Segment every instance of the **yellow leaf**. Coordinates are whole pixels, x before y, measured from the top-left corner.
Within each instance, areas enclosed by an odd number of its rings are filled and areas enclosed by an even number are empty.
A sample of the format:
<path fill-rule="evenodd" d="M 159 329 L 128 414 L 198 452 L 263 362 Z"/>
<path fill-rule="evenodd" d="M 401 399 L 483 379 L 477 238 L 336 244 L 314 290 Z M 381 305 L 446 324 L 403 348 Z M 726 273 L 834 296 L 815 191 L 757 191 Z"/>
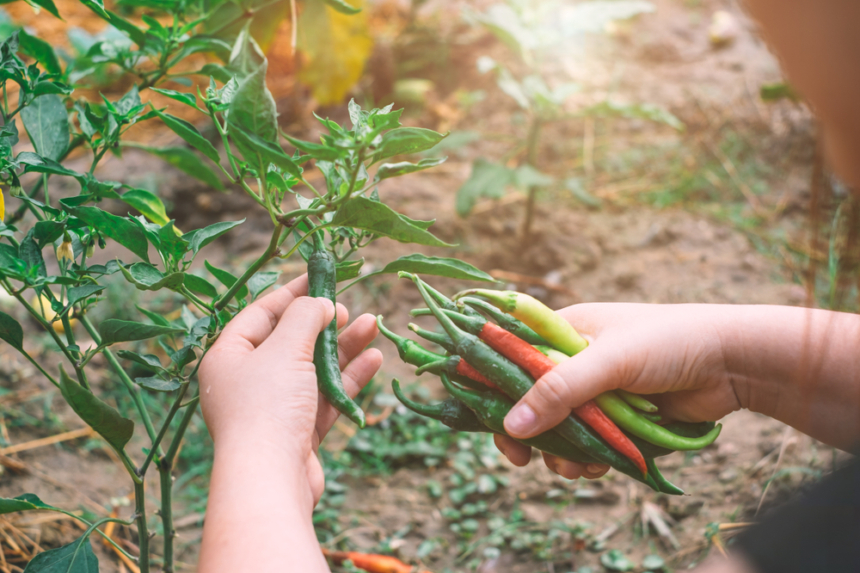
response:
<path fill-rule="evenodd" d="M 312 0 L 305 5 L 298 22 L 298 47 L 303 55 L 303 64 L 298 76 L 299 80 L 312 89 L 312 95 L 320 105 L 330 105 L 340 103 L 359 79 L 373 47 L 373 41 L 369 32 L 366 10 L 354 15 L 342 14 L 329 7 L 321 0 Z M 364 0 L 351 0 L 350 4 L 360 8 L 364 5 Z"/>

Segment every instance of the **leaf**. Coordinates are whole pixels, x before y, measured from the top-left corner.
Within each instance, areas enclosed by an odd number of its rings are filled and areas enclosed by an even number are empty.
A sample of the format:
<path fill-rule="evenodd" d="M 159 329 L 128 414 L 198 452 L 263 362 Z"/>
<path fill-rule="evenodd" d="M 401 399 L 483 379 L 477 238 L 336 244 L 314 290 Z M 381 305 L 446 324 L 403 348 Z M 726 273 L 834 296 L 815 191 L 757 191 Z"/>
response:
<path fill-rule="evenodd" d="M 414 254 L 401 257 L 385 266 L 379 273 L 391 274 L 404 271 L 416 274 L 422 274 L 446 277 L 463 280 L 469 280 L 489 282 L 496 282 L 492 276 L 465 262 L 452 258 L 444 258 L 428 256 L 421 254 Z"/>
<path fill-rule="evenodd" d="M 351 15 L 339 13 L 323 2 L 307 2 L 298 19 L 298 47 L 303 55 L 303 64 L 297 76 L 301 83 L 311 88 L 312 95 L 320 106 L 339 104 L 360 78 L 373 47 L 373 42 L 369 32 L 367 12 Z M 363 0 L 356 5 L 365 5 Z"/>
<path fill-rule="evenodd" d="M 185 273 L 184 286 L 193 292 L 214 299 L 217 295 L 217 291 L 215 287 L 205 279 L 189 273 Z"/>
<path fill-rule="evenodd" d="M 62 70 L 58 58 L 51 45 L 47 42 L 37 37 L 29 35 L 24 28 L 18 31 L 18 36 L 20 44 L 20 51 L 25 54 L 33 58 L 43 66 L 46 72 L 51 74 L 62 75 Z"/>
<path fill-rule="evenodd" d="M 60 511 L 55 507 L 44 503 L 37 495 L 31 493 L 27 493 L 13 498 L 0 498 L 0 514 L 5 514 L 19 511 L 36 510 L 45 510 Z"/>
<path fill-rule="evenodd" d="M 266 85 L 267 62 L 263 60 L 259 67 L 240 82 L 239 86 L 230 103 L 228 117 L 230 122 L 257 136 L 266 141 L 275 141 L 277 137 L 277 113 L 275 101 Z"/>
<path fill-rule="evenodd" d="M 235 284 L 238 279 L 237 277 L 227 271 L 214 266 L 207 261 L 204 261 L 204 265 L 216 279 L 229 289 Z M 238 299 L 244 299 L 248 294 L 248 289 L 247 284 L 239 288 L 235 296 Z"/>
<path fill-rule="evenodd" d="M 167 217 L 165 208 L 162 202 L 157 196 L 150 192 L 142 189 L 136 189 L 132 188 L 119 197 L 121 200 L 138 211 L 150 221 L 161 226 L 165 225 L 171 220 Z"/>
<path fill-rule="evenodd" d="M 624 572 L 632 570 L 635 566 L 632 561 L 619 550 L 613 549 L 601 555 L 600 560 L 601 564 L 607 569 L 611 571 Z"/>
<path fill-rule="evenodd" d="M 170 327 L 172 326 L 169 320 L 168 320 L 159 314 L 149 310 L 136 305 L 136 308 L 156 324 L 161 326 Z"/>
<path fill-rule="evenodd" d="M 180 370 L 194 361 L 197 357 L 193 347 L 189 346 L 184 346 L 184 347 L 175 352 L 169 353 L 170 355 L 171 362 Z"/>
<path fill-rule="evenodd" d="M 276 283 L 281 273 L 280 271 L 260 271 L 256 273 L 248 280 L 247 285 L 251 295 L 251 300 L 255 300 L 264 291 Z"/>
<path fill-rule="evenodd" d="M 441 240 L 384 204 L 364 197 L 357 197 L 345 203 L 337 212 L 331 222 L 335 225 L 362 229 L 406 243 L 414 243 L 432 246 L 454 246 Z"/>
<path fill-rule="evenodd" d="M 163 95 L 176 101 L 178 101 L 192 107 L 196 107 L 196 96 L 192 93 L 187 93 L 179 92 L 174 90 L 152 87 L 150 90 Z"/>
<path fill-rule="evenodd" d="M 613 117 L 644 119 L 668 125 L 679 131 L 683 131 L 686 127 L 679 119 L 667 110 L 659 106 L 651 104 L 625 104 L 607 100 L 581 110 L 577 115 L 588 117 L 598 117 L 602 118 Z"/>
<path fill-rule="evenodd" d="M 137 289 L 154 291 L 166 287 L 172 290 L 177 290 L 184 281 L 184 273 L 180 272 L 175 272 L 166 276 L 154 266 L 149 263 L 133 263 L 127 270 L 124 266 L 120 266 L 120 270 L 128 282 L 134 284 Z"/>
<path fill-rule="evenodd" d="M 47 272 L 44 260 L 42 256 L 41 249 L 35 240 L 35 227 L 33 227 L 21 242 L 19 247 L 18 256 L 25 264 L 28 272 L 35 268 L 37 276 L 43 277 L 47 276 Z"/>
<path fill-rule="evenodd" d="M 475 20 L 486 28 L 510 49 L 525 60 L 528 60 L 528 52 L 541 45 L 541 39 L 535 32 L 527 26 L 512 5 L 504 3 L 497 3 L 489 7 L 486 12 L 472 16 Z"/>
<path fill-rule="evenodd" d="M 602 201 L 587 191 L 581 179 L 576 177 L 572 177 L 565 180 L 564 185 L 571 193 L 574 197 L 588 207 L 598 209 L 602 207 Z"/>
<path fill-rule="evenodd" d="M 121 358 L 129 360 L 138 364 L 151 371 L 162 371 L 164 369 L 158 357 L 151 354 L 142 355 L 138 353 L 126 350 L 119 350 L 116 354 Z"/>
<path fill-rule="evenodd" d="M 349 4 L 343 0 L 324 0 L 327 5 L 332 8 L 336 11 L 343 14 L 352 15 L 359 13 L 363 9 L 354 7 Z"/>
<path fill-rule="evenodd" d="M 25 573 L 99 573 L 98 559 L 93 552 L 89 538 L 83 536 L 66 545 L 39 553 L 29 562 L 24 570 Z"/>
<path fill-rule="evenodd" d="M 103 344 L 108 345 L 120 342 L 143 340 L 158 336 L 164 335 L 175 334 L 184 332 L 184 329 L 171 326 L 152 325 L 143 323 L 114 319 L 107 319 L 100 323 L 98 329 Z"/>
<path fill-rule="evenodd" d="M 189 244 L 189 248 L 195 254 L 201 249 L 240 224 L 244 223 L 246 219 L 235 221 L 219 222 L 201 229 L 197 229 L 189 232 L 183 235 L 183 239 L 187 240 Z"/>
<path fill-rule="evenodd" d="M 106 287 L 101 285 L 91 283 L 80 286 L 69 288 L 68 291 L 68 299 L 66 304 L 70 306 L 88 298 L 103 291 Z"/>
<path fill-rule="evenodd" d="M 321 144 L 295 139 L 287 134 L 283 134 L 286 139 L 299 150 L 306 153 L 315 159 L 326 161 L 335 161 L 342 156 L 341 150 L 334 149 Z"/>
<path fill-rule="evenodd" d="M 439 165 L 445 161 L 448 157 L 430 158 L 420 160 L 417 164 L 408 162 L 390 163 L 381 164 L 375 176 L 377 181 L 406 174 L 430 168 Z"/>
<path fill-rule="evenodd" d="M 513 172 L 505 166 L 490 162 L 482 158 L 478 158 L 474 163 L 469 179 L 463 184 L 457 192 L 456 203 L 456 212 L 462 217 L 467 216 L 480 197 L 499 198 L 504 195 L 506 187 L 512 183 L 513 177 Z"/>
<path fill-rule="evenodd" d="M 649 571 L 655 570 L 662 571 L 666 565 L 664 559 L 658 555 L 652 554 L 645 557 L 642 562 L 642 568 Z"/>
<path fill-rule="evenodd" d="M 244 25 L 236 36 L 231 51 L 228 62 L 228 70 L 239 80 L 243 80 L 266 64 L 266 58 L 263 51 L 256 41 L 253 33 L 248 25 Z M 236 10 L 235 6 L 229 9 Z"/>
<path fill-rule="evenodd" d="M 34 226 L 34 232 L 33 237 L 40 248 L 53 243 L 62 236 L 66 228 L 66 224 L 60 221 L 45 220 L 37 222 Z"/>
<path fill-rule="evenodd" d="M 210 166 L 205 163 L 189 149 L 181 147 L 170 147 L 158 148 L 147 146 L 135 146 L 139 149 L 142 149 L 159 157 L 166 161 L 178 169 L 198 179 L 211 187 L 221 191 L 225 189 L 223 183 Z"/>
<path fill-rule="evenodd" d="M 16 156 L 16 161 L 21 164 L 25 165 L 25 172 L 34 172 L 73 177 L 79 180 L 83 179 L 84 175 L 64 167 L 52 159 L 45 157 L 41 157 L 35 153 L 23 151 Z"/>
<path fill-rule="evenodd" d="M 432 148 L 447 136 L 428 129 L 409 127 L 402 127 L 388 131 L 383 135 L 382 140 L 373 157 L 373 162 L 397 155 L 416 153 Z"/>
<path fill-rule="evenodd" d="M 266 171 L 269 162 L 275 165 L 280 169 L 298 179 L 302 176 L 302 170 L 296 162 L 280 148 L 279 143 L 266 141 L 254 134 L 250 133 L 240 126 L 228 122 L 229 134 L 242 152 L 245 160 L 259 166 L 259 171 Z"/>
<path fill-rule="evenodd" d="M 62 19 L 58 11 L 56 6 L 52 0 L 32 0 L 34 4 L 35 4 L 43 8 L 57 18 Z"/>
<path fill-rule="evenodd" d="M 344 261 L 336 264 L 336 282 L 340 282 L 358 277 L 365 261 L 363 257 L 362 259 L 350 261 Z"/>
<path fill-rule="evenodd" d="M 530 165 L 526 164 L 519 167 L 513 171 L 513 181 L 514 185 L 525 190 L 531 187 L 540 187 L 552 184 L 554 180 L 553 177 L 539 171 Z"/>
<path fill-rule="evenodd" d="M 82 206 L 72 210 L 72 214 L 84 221 L 88 225 L 126 248 L 143 260 L 148 262 L 148 242 L 142 230 L 133 222 L 127 218 L 117 216 L 93 206 Z"/>
<path fill-rule="evenodd" d="M 0 312 L 0 338 L 18 350 L 23 350 L 23 330 L 20 324 L 11 316 L 1 311 Z"/>
<path fill-rule="evenodd" d="M 204 137 L 200 133 L 194 125 L 180 118 L 167 114 L 162 113 L 158 110 L 153 108 L 154 113 L 164 122 L 166 126 L 172 130 L 190 145 L 198 150 L 211 160 L 217 164 L 220 160 L 218 152 L 212 144 Z"/>
<path fill-rule="evenodd" d="M 110 21 L 110 15 L 106 11 L 102 0 L 80 0 L 82 4 L 87 7 L 105 20 Z"/>
<path fill-rule="evenodd" d="M 178 389 L 181 385 L 180 381 L 175 378 L 169 380 L 165 380 L 159 377 L 138 377 L 133 380 L 139 385 L 150 390 L 161 392 L 170 392 Z"/>
<path fill-rule="evenodd" d="M 134 430 L 134 423 L 130 420 L 121 416 L 119 412 L 101 400 L 88 390 L 70 378 L 61 365 L 60 370 L 60 390 L 66 401 L 79 417 L 97 432 L 117 451 L 121 451 L 132 437 Z"/>

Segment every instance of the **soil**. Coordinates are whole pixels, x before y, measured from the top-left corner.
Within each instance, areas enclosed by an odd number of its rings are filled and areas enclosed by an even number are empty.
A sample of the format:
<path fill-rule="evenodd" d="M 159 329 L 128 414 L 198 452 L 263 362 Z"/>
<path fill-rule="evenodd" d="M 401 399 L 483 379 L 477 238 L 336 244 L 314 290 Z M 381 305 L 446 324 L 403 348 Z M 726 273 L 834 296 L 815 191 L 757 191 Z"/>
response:
<path fill-rule="evenodd" d="M 504 146 L 494 139 L 451 152 L 449 161 L 438 169 L 384 182 L 379 192 L 391 206 L 415 219 L 437 219 L 433 229 L 441 239 L 459 244 L 455 249 L 419 249 L 426 254 L 458 257 L 498 276 L 556 308 L 580 302 L 715 303 L 804 304 L 806 295 L 781 260 L 764 255 L 749 232 L 706 209 L 677 207 L 657 208 L 629 185 L 659 192 L 661 173 L 643 171 L 620 178 L 608 168 L 615 153 L 667 145 L 679 154 L 699 150 L 727 126 L 741 133 L 749 145 L 749 162 L 774 168 L 756 202 L 772 215 L 762 223 L 770 229 L 794 230 L 802 226 L 814 142 L 811 118 L 805 108 L 786 102 L 765 106 L 755 97 L 759 84 L 780 80 L 779 67 L 736 4 L 719 0 L 656 0 L 656 11 L 616 30 L 614 37 L 589 39 L 576 55 L 547 64 L 561 80 L 569 78 L 589 86 L 569 102 L 574 107 L 602 99 L 608 92 L 629 101 L 663 104 L 687 124 L 684 134 L 637 120 L 600 123 L 595 150 L 595 170 L 587 179 L 590 194 L 604 200 L 602 209 L 585 208 L 565 191 L 549 191 L 539 197 L 533 232 L 527 241 L 520 236 L 525 197 L 512 194 L 499 201 L 482 201 L 465 220 L 454 213 L 454 198 L 476 156 L 496 157 Z M 769 418 L 743 410 L 726 417 L 718 443 L 691 457 L 678 453 L 662 458 L 660 468 L 688 494 L 677 499 L 655 494 L 617 474 L 592 482 L 563 480 L 537 460 L 522 469 L 500 460 L 496 471 L 510 482 L 487 500 L 493 510 L 505 514 L 517 506 L 530 522 L 577 521 L 591 537 L 617 526 L 617 533 L 606 536 L 602 547 L 621 550 L 637 563 L 648 553 L 658 553 L 679 568 L 700 559 L 711 546 L 704 532 L 708 524 L 753 521 L 794 494 L 811 479 L 807 473 L 788 471 L 766 486 L 780 468 L 805 468 L 826 473 L 833 465 L 831 449 Z M 404 559 L 414 559 L 421 542 L 438 537 L 442 543 L 424 562 L 431 571 L 467 570 L 457 558 L 456 537 L 440 510 L 447 504 L 426 494 L 427 479 L 445 480 L 454 470 L 443 465 L 433 471 L 413 466 L 397 469 L 391 476 L 347 480 L 346 502 L 341 509 L 342 540 L 353 550 L 370 550 L 399 531 L 409 531 L 391 545 Z M 86 438 L 10 454 L 23 468 L 17 475 L 10 461 L 0 479 L 0 497 L 35 493 L 48 503 L 103 514 L 110 505 L 127 517 L 132 491 L 121 466 L 96 440 Z M 208 260 L 226 268 L 260 250 L 268 242 L 268 221 L 241 192 L 215 193 L 144 154 L 131 150 L 107 163 L 98 175 L 136 185 L 155 184 L 181 228 L 197 228 L 216 221 L 248 218 L 241 231 L 209 248 Z M 432 92 L 422 116 L 409 119 L 420 126 L 431 120 L 455 129 L 521 135 L 521 126 L 511 124 L 517 108 L 473 70 L 476 57 L 486 53 L 504 59 L 502 47 L 457 27 L 443 31 L 455 40 L 457 86 L 462 90 L 486 89 L 488 96 L 465 113 L 447 114 L 439 102 L 450 102 L 450 92 Z M 32 426 L 2 427 L 5 442 L 18 445 L 81 424 L 31 366 L 0 345 L 0 416 L 44 410 L 57 417 L 51 430 Z M 388 326 L 406 336 L 409 309 L 421 305 L 417 292 L 405 281 L 373 279 L 342 297 L 353 316 L 366 312 L 384 315 Z M 586 128 L 580 123 L 548 126 L 540 168 L 560 178 L 586 169 L 581 154 Z M 565 571 L 598 564 L 601 553 L 578 545 L 572 562 L 551 565 L 513 548 L 481 557 L 480 572 Z M 5 517 L 0 528 L 13 526 L 47 548 L 80 534 L 69 522 L 39 522 L 32 513 Z M 189 507 L 179 511 L 182 570 L 194 570 L 201 517 Z M 738 38 L 724 49 L 711 48 L 706 32 L 712 12 L 729 10 L 738 20 Z M 366 273 L 416 248 L 390 241 L 377 241 L 364 251 Z M 378 378 L 385 387 L 393 376 L 411 382 L 414 377 L 385 340 L 379 341 L 385 360 Z M 657 507 L 671 527 L 676 543 L 655 532 L 643 535 L 637 524 Z M 94 542 L 104 572 L 120 570 L 115 553 Z M 350 428 L 335 431 L 323 447 L 334 452 L 345 446 Z M 303 264 L 284 263 L 282 282 L 303 272 Z M 456 7 L 429 4 L 422 10 L 432 22 L 436 9 L 451 15 Z M 95 361 L 97 385 L 110 384 L 106 365 Z M 439 279 L 433 284 L 451 293 L 463 284 Z M 740 208 L 748 213 L 754 209 L 740 196 Z M 441 394 L 439 385 L 427 380 L 432 393 Z M 42 340 L 27 339 L 37 353 Z M 119 254 L 112 251 L 99 255 L 107 260 Z M 475 539 L 489 532 L 483 523 Z M 738 530 L 721 533 L 724 542 Z"/>

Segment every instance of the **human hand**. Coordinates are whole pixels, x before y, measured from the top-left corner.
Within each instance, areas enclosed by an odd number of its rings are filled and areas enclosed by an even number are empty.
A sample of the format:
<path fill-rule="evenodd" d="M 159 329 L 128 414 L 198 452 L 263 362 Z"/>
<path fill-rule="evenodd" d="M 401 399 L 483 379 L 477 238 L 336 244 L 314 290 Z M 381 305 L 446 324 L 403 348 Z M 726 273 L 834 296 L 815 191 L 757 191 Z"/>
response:
<path fill-rule="evenodd" d="M 331 320 L 334 310 L 329 300 L 307 297 L 307 275 L 303 275 L 253 303 L 239 313 L 227 326 L 205 357 L 200 369 L 201 404 L 204 417 L 217 447 L 254 448 L 290 457 L 305 465 L 314 503 L 318 501 L 324 487 L 324 475 L 315 451 L 339 415 L 318 393 L 313 359 L 313 350 L 317 336 Z M 378 333 L 373 315 L 363 315 L 338 336 L 340 365 L 345 389 L 350 396 L 355 396 L 377 371 L 382 361 L 382 354 L 376 349 L 364 350 Z M 349 318 L 346 308 L 337 304 L 337 322 L 340 329 Z"/>
<path fill-rule="evenodd" d="M 659 305 L 614 303 L 577 304 L 559 311 L 590 343 L 589 347 L 559 365 L 540 379 L 505 419 L 505 428 L 512 436 L 527 438 L 552 428 L 569 415 L 572 409 L 603 392 L 619 388 L 638 394 L 651 395 L 648 399 L 659 406 L 661 415 L 666 418 L 692 422 L 719 419 L 742 406 L 725 363 L 721 330 L 731 307 L 714 305 Z M 599 464 L 579 464 L 544 454 L 548 468 L 569 479 L 601 477 L 610 467 Z M 526 466 L 531 456 L 530 448 L 504 436 L 496 436 L 496 444 L 515 465 Z"/>

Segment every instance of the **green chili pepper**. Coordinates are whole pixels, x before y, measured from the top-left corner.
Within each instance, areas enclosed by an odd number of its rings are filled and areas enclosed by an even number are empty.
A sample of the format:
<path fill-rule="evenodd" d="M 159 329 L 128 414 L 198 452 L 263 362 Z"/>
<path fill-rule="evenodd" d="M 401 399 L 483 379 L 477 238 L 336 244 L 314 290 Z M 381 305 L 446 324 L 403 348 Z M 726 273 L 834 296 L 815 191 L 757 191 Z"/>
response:
<path fill-rule="evenodd" d="M 671 495 L 684 495 L 684 490 L 681 489 L 667 480 L 661 473 L 658 468 L 654 459 L 645 457 L 649 475 L 653 477 L 658 487 L 658 491 Z"/>
<path fill-rule="evenodd" d="M 452 397 L 432 405 L 417 403 L 406 398 L 402 391 L 398 380 L 394 379 L 391 384 L 395 395 L 402 404 L 414 412 L 439 421 L 453 430 L 465 432 L 488 432 L 487 427 L 481 422 L 473 411 L 460 401 Z"/>
<path fill-rule="evenodd" d="M 337 333 L 337 321 L 335 317 L 318 336 L 314 349 L 314 360 L 319 390 L 329 403 L 361 428 L 365 427 L 365 416 L 362 410 L 347 394 L 343 386 L 339 364 Z M 309 296 L 317 298 L 326 298 L 335 303 L 336 283 L 336 269 L 333 257 L 327 250 L 320 235 L 322 231 L 318 231 L 313 234 L 314 249 L 308 260 L 307 266 L 308 272 Z"/>
<path fill-rule="evenodd" d="M 455 398 L 470 408 L 485 426 L 497 434 L 508 435 L 504 429 L 504 418 L 513 407 L 514 403 L 495 392 L 485 391 L 468 391 L 454 385 L 446 375 L 442 374 L 440 378 L 447 391 Z M 561 458 L 580 463 L 593 463 L 595 459 L 553 432 L 546 432 L 531 438 L 517 441 Z"/>
<path fill-rule="evenodd" d="M 604 393 L 594 398 L 595 401 L 606 414 L 620 427 L 632 434 L 655 445 L 675 450 L 697 450 L 707 446 L 714 442 L 721 432 L 721 425 L 716 425 L 710 432 L 698 438 L 690 438 L 678 435 L 665 428 L 643 418 L 621 399 L 611 393 Z"/>
<path fill-rule="evenodd" d="M 419 336 L 441 347 L 450 353 L 455 353 L 453 341 L 447 334 L 430 331 L 424 329 L 413 323 L 410 323 L 406 326 L 413 332 Z"/>
<path fill-rule="evenodd" d="M 458 354 L 496 385 L 511 398 L 515 400 L 521 399 L 534 383 L 530 376 L 517 366 L 493 350 L 478 338 L 459 329 L 448 316 L 439 307 L 424 287 L 424 283 L 417 277 L 412 277 L 426 303 L 454 343 Z M 656 490 L 656 484 L 650 476 L 643 477 L 642 472 L 627 458 L 612 448 L 579 419 L 571 415 L 553 429 L 557 433 L 573 444 L 593 457 L 597 462 L 607 464 L 639 481 L 646 483 Z"/>
<path fill-rule="evenodd" d="M 631 406 L 646 413 L 657 413 L 658 407 L 640 395 L 632 393 L 628 391 L 620 389 L 615 390 L 615 393 Z"/>
<path fill-rule="evenodd" d="M 474 295 L 485 299 L 501 310 L 520 320 L 531 328 L 541 336 L 552 346 L 570 356 L 574 355 L 588 346 L 588 342 L 574 329 L 572 325 L 557 313 L 529 295 L 512 291 L 495 291 L 484 289 L 471 289 L 458 293 L 452 298 L 456 301 L 465 296 Z"/>
<path fill-rule="evenodd" d="M 690 438 L 699 438 L 707 434 L 715 428 L 715 422 L 686 423 L 684 422 L 672 422 L 663 426 L 668 431 L 678 435 Z M 675 452 L 677 450 L 657 446 L 628 432 L 624 432 L 634 443 L 640 450 L 646 458 L 653 457 L 661 457 Z"/>

